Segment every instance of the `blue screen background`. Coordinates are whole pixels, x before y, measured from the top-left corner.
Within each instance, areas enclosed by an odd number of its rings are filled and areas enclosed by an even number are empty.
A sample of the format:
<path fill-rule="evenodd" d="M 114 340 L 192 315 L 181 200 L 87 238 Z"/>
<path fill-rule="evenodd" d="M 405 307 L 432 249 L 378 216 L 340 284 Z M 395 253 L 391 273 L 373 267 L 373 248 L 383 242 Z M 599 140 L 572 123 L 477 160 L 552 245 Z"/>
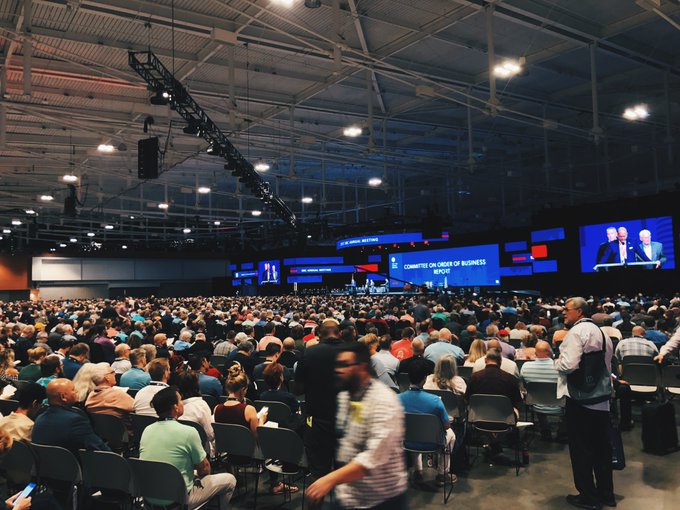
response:
<path fill-rule="evenodd" d="M 623 221 L 617 221 L 580 227 L 579 231 L 580 242 L 581 272 L 594 272 L 593 268 L 597 262 L 596 257 L 599 245 L 607 240 L 606 231 L 607 227 L 626 227 L 628 231 L 628 241 L 635 244 L 640 244 L 639 237 L 640 230 L 645 229 L 651 231 L 651 241 L 662 242 L 664 254 L 667 258 L 667 262 L 660 269 L 675 269 L 675 260 L 672 219 L 669 215 L 662 217 Z"/>

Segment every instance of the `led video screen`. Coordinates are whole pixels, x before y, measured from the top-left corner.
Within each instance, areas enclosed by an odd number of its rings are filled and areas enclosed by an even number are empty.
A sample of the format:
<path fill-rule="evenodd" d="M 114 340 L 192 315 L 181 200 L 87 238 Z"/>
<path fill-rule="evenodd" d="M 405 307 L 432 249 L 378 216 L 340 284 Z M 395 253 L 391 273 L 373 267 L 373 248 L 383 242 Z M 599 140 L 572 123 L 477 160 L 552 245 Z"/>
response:
<path fill-rule="evenodd" d="M 276 285 L 280 284 L 280 269 L 281 265 L 279 260 L 266 260 L 258 263 L 258 281 L 260 285 Z"/>
<path fill-rule="evenodd" d="M 672 218 L 669 216 L 610 222 L 579 227 L 581 267 L 582 272 L 601 272 L 624 269 L 651 270 L 666 270 L 675 268 L 675 259 Z"/>

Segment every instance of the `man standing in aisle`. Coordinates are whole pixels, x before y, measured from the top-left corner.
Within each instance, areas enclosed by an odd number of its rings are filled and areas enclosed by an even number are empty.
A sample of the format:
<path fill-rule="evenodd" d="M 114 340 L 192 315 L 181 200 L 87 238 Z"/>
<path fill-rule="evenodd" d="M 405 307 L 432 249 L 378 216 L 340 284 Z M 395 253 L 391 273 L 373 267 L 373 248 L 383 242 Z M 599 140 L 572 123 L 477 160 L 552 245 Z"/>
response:
<path fill-rule="evenodd" d="M 575 486 L 580 494 L 567 496 L 567 502 L 576 507 L 588 510 L 599 510 L 603 504 L 607 506 L 616 506 L 613 489 L 612 462 L 611 448 L 609 440 L 610 414 L 612 341 L 587 316 L 587 302 L 581 297 L 572 297 L 566 301 L 563 311 L 566 325 L 572 327 L 560 347 L 560 356 L 555 366 L 559 372 L 557 398 L 566 397 L 566 420 L 572 469 Z M 592 389 L 577 385 L 577 381 L 567 377 L 578 370 L 585 372 L 593 379 L 603 383 Z M 590 354 L 605 350 L 603 360 L 598 360 L 597 368 L 587 373 L 586 368 L 586 356 L 592 358 L 598 356 Z"/>

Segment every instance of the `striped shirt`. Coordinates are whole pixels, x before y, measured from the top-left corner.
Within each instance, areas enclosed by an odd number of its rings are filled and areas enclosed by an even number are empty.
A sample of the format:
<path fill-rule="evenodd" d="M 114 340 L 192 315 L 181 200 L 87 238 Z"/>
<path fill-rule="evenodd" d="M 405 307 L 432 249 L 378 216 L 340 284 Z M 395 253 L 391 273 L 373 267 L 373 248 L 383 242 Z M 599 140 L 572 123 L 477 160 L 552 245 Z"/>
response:
<path fill-rule="evenodd" d="M 520 373 L 520 379 L 524 385 L 531 382 L 536 382 L 557 383 L 558 377 L 558 373 L 555 367 L 553 360 L 549 358 L 538 358 L 534 361 L 529 361 L 523 364 Z M 547 414 L 562 414 L 562 408 L 558 406 L 537 405 L 533 406 L 537 412 Z"/>
<path fill-rule="evenodd" d="M 621 362 L 625 356 L 646 356 L 653 357 L 657 355 L 659 351 L 654 343 L 644 338 L 638 337 L 632 337 L 620 341 L 617 345 L 615 351 L 615 357 Z"/>
<path fill-rule="evenodd" d="M 404 432 L 404 411 L 396 393 L 378 380 L 373 379 L 361 401 L 350 401 L 349 392 L 341 392 L 338 396 L 336 427 L 338 433 L 341 437 L 337 453 L 337 461 L 343 465 L 353 461 L 363 466 L 367 472 L 365 477 L 350 483 L 339 485 L 335 489 L 338 500 L 344 508 L 371 508 L 406 491 L 408 477 L 402 447 Z"/>

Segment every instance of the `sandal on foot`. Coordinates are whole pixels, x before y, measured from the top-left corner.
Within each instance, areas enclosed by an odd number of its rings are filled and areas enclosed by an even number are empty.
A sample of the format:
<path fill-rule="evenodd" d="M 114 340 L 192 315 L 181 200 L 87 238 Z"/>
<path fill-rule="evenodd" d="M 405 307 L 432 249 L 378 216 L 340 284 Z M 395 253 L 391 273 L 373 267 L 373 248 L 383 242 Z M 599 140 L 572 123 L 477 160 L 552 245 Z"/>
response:
<path fill-rule="evenodd" d="M 299 488 L 296 486 L 290 485 L 280 482 L 279 484 L 271 488 L 271 494 L 283 494 L 287 492 L 292 494 L 298 492 Z"/>

